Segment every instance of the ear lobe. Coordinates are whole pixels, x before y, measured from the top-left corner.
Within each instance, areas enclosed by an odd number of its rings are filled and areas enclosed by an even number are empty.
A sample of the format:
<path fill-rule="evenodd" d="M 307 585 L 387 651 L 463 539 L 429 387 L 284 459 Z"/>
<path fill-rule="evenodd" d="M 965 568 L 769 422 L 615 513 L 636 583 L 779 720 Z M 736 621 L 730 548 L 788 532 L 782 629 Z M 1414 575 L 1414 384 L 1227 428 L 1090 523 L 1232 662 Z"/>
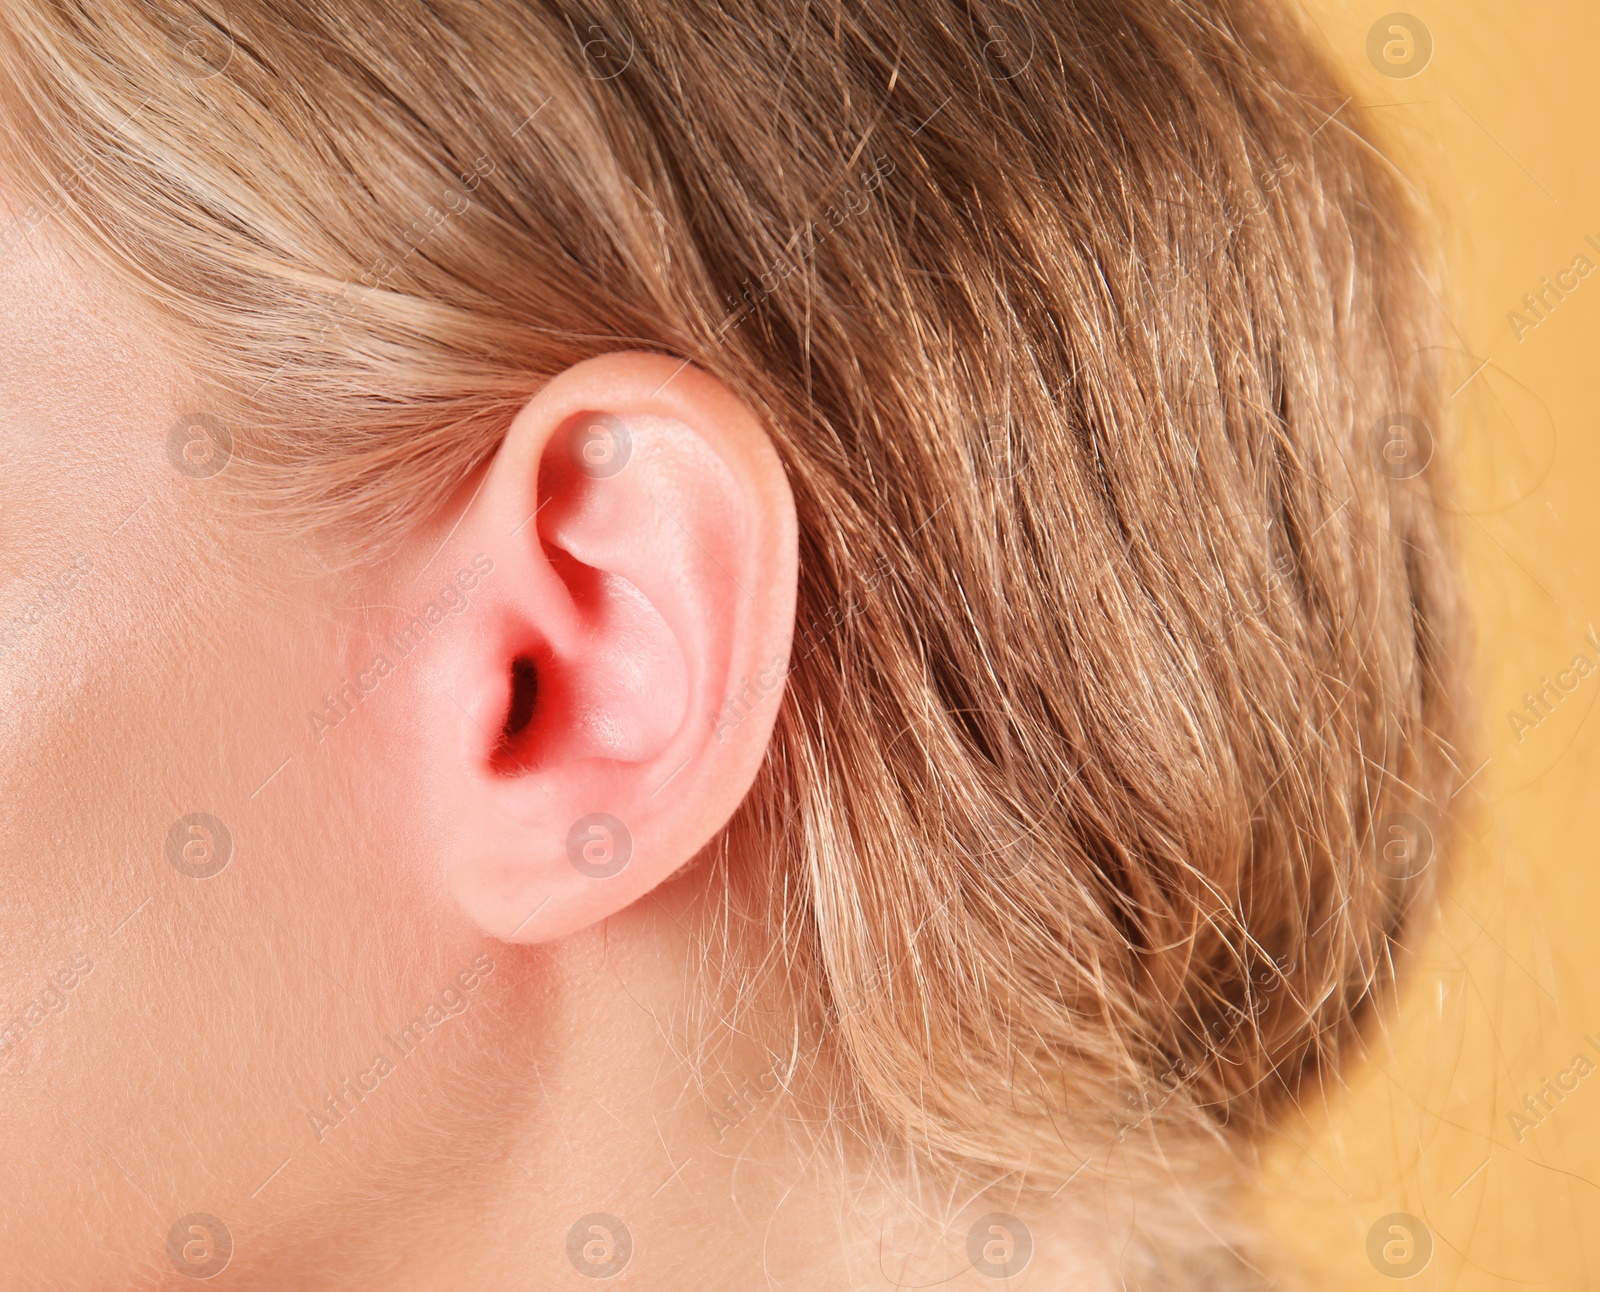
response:
<path fill-rule="evenodd" d="M 777 455 L 754 413 L 713 377 L 662 356 L 629 353 L 588 360 L 557 377 L 517 415 L 454 539 L 493 565 L 465 612 L 465 630 L 428 641 L 437 694 L 418 697 L 433 713 L 421 726 L 449 884 L 462 909 L 489 934 L 514 942 L 543 942 L 600 921 L 658 885 L 696 854 L 733 813 L 759 768 L 780 701 L 794 618 L 798 546 L 793 498 Z M 743 687 L 746 700 L 729 708 L 729 696 Z"/>

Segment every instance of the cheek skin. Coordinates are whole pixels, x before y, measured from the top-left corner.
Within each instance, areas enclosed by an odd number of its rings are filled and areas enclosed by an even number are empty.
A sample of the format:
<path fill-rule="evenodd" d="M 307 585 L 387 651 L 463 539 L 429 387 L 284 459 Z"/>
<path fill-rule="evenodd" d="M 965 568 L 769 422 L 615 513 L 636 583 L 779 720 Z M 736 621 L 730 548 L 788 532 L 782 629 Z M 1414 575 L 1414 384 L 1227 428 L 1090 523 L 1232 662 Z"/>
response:
<path fill-rule="evenodd" d="M 0 661 L 0 1243 L 8 1273 L 60 1271 L 63 1246 L 110 1285 L 161 1256 L 161 1238 L 175 1219 L 197 1209 L 224 1210 L 240 1233 L 291 1217 L 393 1165 L 448 1076 L 427 1054 L 407 1062 L 352 1122 L 317 1142 L 305 1112 L 371 1064 L 384 1036 L 436 995 L 482 949 L 463 927 L 432 918 L 410 815 L 421 793 L 386 735 L 407 695 L 403 679 L 384 680 L 334 742 L 313 742 L 305 713 L 356 659 L 371 662 L 358 605 L 389 592 L 320 582 L 304 549 L 234 538 L 205 483 L 171 469 L 165 433 L 182 409 L 147 360 L 106 329 L 94 303 L 70 299 L 58 274 L 14 256 L 0 267 L 0 295 L 23 303 L 0 327 L 0 434 L 7 436 L 6 472 L 0 475 L 0 626 L 23 617 Z M 456 1078 L 471 1066 L 463 1046 L 491 1012 L 474 1009 L 452 1024 Z M 515 985 L 509 965 L 489 989 Z M 72 988 L 50 986 L 76 964 Z"/>

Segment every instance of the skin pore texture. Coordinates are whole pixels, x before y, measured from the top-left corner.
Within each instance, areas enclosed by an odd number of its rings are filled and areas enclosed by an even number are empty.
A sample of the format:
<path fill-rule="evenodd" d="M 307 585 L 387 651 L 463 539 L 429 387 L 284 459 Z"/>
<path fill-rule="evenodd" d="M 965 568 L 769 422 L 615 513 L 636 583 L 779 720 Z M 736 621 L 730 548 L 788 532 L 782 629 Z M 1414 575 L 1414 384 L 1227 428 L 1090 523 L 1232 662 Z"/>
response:
<path fill-rule="evenodd" d="M 195 1212 L 225 1221 L 234 1249 L 214 1287 L 471 1288 L 587 1286 L 568 1258 L 568 1229 L 590 1212 L 626 1221 L 635 1287 L 887 1287 L 910 1270 L 962 1287 L 964 1233 L 901 1228 L 785 1133 L 775 1099 L 743 1100 L 733 1125 L 722 1090 L 766 1091 L 772 1060 L 753 1046 L 725 1048 L 706 1091 L 684 1056 L 692 927 L 707 881 L 689 859 L 735 805 L 760 756 L 777 698 L 719 739 L 710 724 L 679 720 L 787 648 L 796 556 L 787 487 L 754 421 L 713 380 L 656 356 L 606 357 L 553 382 L 518 418 L 500 453 L 388 568 L 333 578 L 301 544 L 265 541 L 230 523 L 198 481 L 172 468 L 167 430 L 183 413 L 184 378 L 143 335 L 135 312 L 36 237 L 1 264 L 0 391 L 7 450 L 1 502 L 7 616 L 26 615 L 3 661 L 4 1013 L 28 1020 L 0 1054 L 0 1282 L 5 1288 L 192 1287 L 167 1254 L 169 1229 Z M 632 425 L 631 495 L 609 512 L 602 484 L 549 453 L 576 411 L 601 407 Z M 586 700 L 542 708 L 538 764 L 526 771 L 494 758 L 515 656 L 538 659 L 541 684 Z M 619 876 L 595 880 L 570 864 L 565 834 L 587 810 L 631 821 L 635 852 Z M 407 655 L 388 642 L 432 601 L 442 609 Z M 40 613 L 26 611 L 65 569 L 78 574 Z M 324 701 L 349 679 L 360 694 L 340 707 Z M 678 794 L 650 797 L 675 769 Z M 223 824 L 177 829 L 194 812 Z"/>

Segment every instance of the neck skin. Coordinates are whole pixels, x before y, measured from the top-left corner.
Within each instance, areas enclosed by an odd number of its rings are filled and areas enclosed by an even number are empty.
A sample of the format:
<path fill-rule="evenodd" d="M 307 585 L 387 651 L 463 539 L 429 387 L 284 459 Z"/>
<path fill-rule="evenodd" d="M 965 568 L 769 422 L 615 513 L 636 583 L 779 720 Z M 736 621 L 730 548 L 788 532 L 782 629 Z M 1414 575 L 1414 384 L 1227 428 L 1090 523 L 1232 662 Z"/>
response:
<path fill-rule="evenodd" d="M 404 1060 L 428 1080 L 454 1066 L 468 1076 L 444 1107 L 425 1111 L 427 1124 L 385 1124 L 362 1106 L 323 1138 L 372 1185 L 360 1203 L 342 1202 L 331 1221 L 326 1197 L 299 1199 L 294 1234 L 268 1263 L 235 1270 L 236 1286 L 371 1289 L 387 1292 L 585 1286 L 569 1253 L 569 1234 L 587 1216 L 571 1246 L 590 1279 L 604 1282 L 605 1261 L 632 1245 L 618 1285 L 699 1292 L 767 1287 L 818 1290 L 1047 1286 L 1050 1270 L 1085 1267 L 1062 1251 L 1061 1219 L 1030 1222 L 1036 1249 L 1025 1280 L 997 1280 L 974 1271 L 966 1254 L 967 1228 L 984 1211 L 1020 1211 L 1014 1191 L 979 1202 L 971 1189 L 944 1192 L 916 1210 L 815 1138 L 798 1110 L 816 1106 L 822 1084 L 813 1060 L 802 1054 L 780 1088 L 772 1054 L 747 1038 L 700 1045 L 699 1075 L 688 1064 L 696 879 L 692 870 L 593 933 L 544 948 L 491 947 L 497 964 L 481 997 Z M 492 1044 L 502 1050 L 491 1073 L 481 1068 L 481 1049 Z M 514 1021 L 521 1044 L 505 1048 Z"/>

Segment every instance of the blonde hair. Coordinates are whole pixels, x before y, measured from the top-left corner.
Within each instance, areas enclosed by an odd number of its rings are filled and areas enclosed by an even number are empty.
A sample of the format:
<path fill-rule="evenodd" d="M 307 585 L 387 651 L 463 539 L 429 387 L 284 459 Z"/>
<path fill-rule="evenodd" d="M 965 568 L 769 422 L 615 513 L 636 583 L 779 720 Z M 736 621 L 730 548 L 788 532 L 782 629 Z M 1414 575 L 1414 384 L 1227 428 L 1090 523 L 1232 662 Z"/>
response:
<path fill-rule="evenodd" d="M 554 373 L 608 349 L 658 349 L 711 371 L 759 410 L 788 469 L 801 525 L 800 605 L 791 669 L 767 764 L 712 856 L 727 874 L 729 929 L 745 914 L 771 936 L 769 965 L 795 988 L 837 1066 L 839 1105 L 928 1170 L 975 1170 L 1052 1190 L 1117 1141 L 1125 1169 L 1149 1180 L 1249 1147 L 1275 1107 L 1335 1070 L 1387 982 L 1405 922 L 1439 870 L 1385 848 L 1397 824 L 1444 849 L 1463 622 L 1441 514 L 1441 463 L 1416 456 L 1440 429 L 1429 262 L 1418 204 L 1296 18 L 1258 0 L 991 0 L 795 5 L 478 0 L 15 3 L 2 20 L 16 121 L 10 159 L 40 198 L 18 220 L 50 220 L 158 311 L 180 351 L 214 383 L 203 414 L 228 427 L 232 460 L 219 480 L 256 512 L 312 530 L 349 562 L 381 554 L 493 453 L 513 412 Z"/>

